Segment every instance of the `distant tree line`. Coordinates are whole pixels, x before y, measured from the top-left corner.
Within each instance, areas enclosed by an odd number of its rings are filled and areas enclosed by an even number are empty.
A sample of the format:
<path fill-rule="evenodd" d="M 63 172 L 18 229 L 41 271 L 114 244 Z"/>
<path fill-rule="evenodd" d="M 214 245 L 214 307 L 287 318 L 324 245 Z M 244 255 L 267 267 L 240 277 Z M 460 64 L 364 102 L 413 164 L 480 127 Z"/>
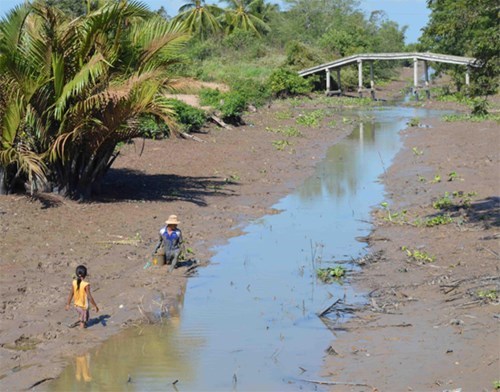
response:
<path fill-rule="evenodd" d="M 120 145 L 138 136 L 155 137 L 169 134 L 177 130 L 192 131 L 200 127 L 205 119 L 203 112 L 167 97 L 182 78 L 221 82 L 229 86 L 229 91 L 201 90 L 201 101 L 217 109 L 226 121 L 239 123 L 247 105 L 260 106 L 274 97 L 309 93 L 315 85 L 322 85 L 317 77 L 306 80 L 298 76 L 297 70 L 361 52 L 397 52 L 411 50 L 404 43 L 406 27 L 389 20 L 382 11 L 374 11 L 367 17 L 359 8 L 359 2 L 354 0 L 286 0 L 284 10 L 264 0 L 221 0 L 222 7 L 200 0 L 186 1 L 176 16 L 170 17 L 163 8 L 152 12 L 142 2 L 122 0 L 38 0 L 15 7 L 0 22 L 0 193 L 7 193 L 23 187 L 30 191 L 51 190 L 75 199 L 86 200 L 100 189 L 102 180 L 118 155 Z M 489 0 L 428 0 L 431 15 L 418 49 L 477 57 L 483 67 L 473 74 L 474 91 L 496 91 L 498 78 L 498 6 Z M 383 62 L 374 67 L 378 78 L 390 78 L 394 73 L 395 63 Z M 343 72 L 343 88 L 355 87 L 358 70 L 346 68 Z"/>

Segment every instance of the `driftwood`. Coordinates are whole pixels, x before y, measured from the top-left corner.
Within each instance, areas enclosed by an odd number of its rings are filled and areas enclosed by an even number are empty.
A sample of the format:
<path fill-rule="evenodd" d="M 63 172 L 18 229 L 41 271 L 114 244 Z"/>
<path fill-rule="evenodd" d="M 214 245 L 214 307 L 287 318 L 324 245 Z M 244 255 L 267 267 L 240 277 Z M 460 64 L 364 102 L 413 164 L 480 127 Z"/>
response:
<path fill-rule="evenodd" d="M 377 325 L 365 325 L 361 326 L 345 327 L 331 327 L 330 330 L 337 331 L 346 331 L 360 329 L 369 329 L 386 328 L 412 327 L 412 324 L 407 323 L 403 323 L 401 324 L 397 324 Z"/>
<path fill-rule="evenodd" d="M 325 381 L 315 380 L 301 379 L 301 381 L 317 384 L 324 385 L 337 385 L 358 386 L 364 386 L 372 388 L 373 391 L 377 390 L 378 389 L 373 386 L 368 384 L 362 383 L 352 382 L 332 381 Z"/>
<path fill-rule="evenodd" d="M 211 114 L 209 118 L 213 121 L 218 125 L 226 129 L 230 130 L 233 128 L 227 124 L 220 118 L 215 115 Z"/>
<path fill-rule="evenodd" d="M 198 136 L 191 135 L 185 132 L 180 132 L 180 135 L 182 138 L 189 139 L 199 142 L 205 143 L 206 141 L 203 140 L 197 137 Z"/>
<path fill-rule="evenodd" d="M 320 313 L 319 312 L 318 317 L 323 317 L 327 314 L 334 310 L 336 305 L 340 302 L 341 302 L 341 299 L 337 299 L 335 302 Z"/>
<path fill-rule="evenodd" d="M 33 389 L 35 387 L 47 381 L 54 380 L 54 377 L 49 377 L 45 378 L 36 382 L 30 386 L 27 390 Z"/>

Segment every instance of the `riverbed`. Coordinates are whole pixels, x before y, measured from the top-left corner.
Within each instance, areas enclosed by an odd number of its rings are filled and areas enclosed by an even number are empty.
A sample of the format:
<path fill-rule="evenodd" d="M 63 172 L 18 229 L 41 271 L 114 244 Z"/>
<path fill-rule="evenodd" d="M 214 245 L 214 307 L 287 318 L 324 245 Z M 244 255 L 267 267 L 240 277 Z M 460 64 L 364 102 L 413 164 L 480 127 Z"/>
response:
<path fill-rule="evenodd" d="M 50 385 L 50 390 L 111 390 L 125 388 L 132 390 L 180 389 L 193 391 L 226 390 L 316 390 L 317 386 L 303 380 L 318 379 L 325 352 L 329 346 L 332 333 L 319 317 L 319 313 L 338 299 L 353 304 L 364 301 L 363 293 L 353 292 L 348 278 L 358 273 L 355 266 L 346 262 L 367 254 L 366 244 L 358 239 L 368 236 L 372 228 L 370 221 L 372 208 L 384 201 L 384 189 L 379 180 L 401 147 L 400 132 L 411 118 L 427 119 L 443 113 L 416 108 L 383 107 L 356 114 L 363 121 L 354 123 L 350 135 L 328 149 L 325 159 L 317 164 L 314 173 L 292 192 L 273 206 L 277 213 L 264 216 L 242 227 L 243 234 L 216 248 L 209 267 L 199 270 L 196 276 L 189 279 L 186 292 L 179 295 L 179 307 L 169 308 L 166 319 L 158 325 L 131 329 L 84 355 L 79 355 L 60 377 Z M 324 284 L 316 276 L 317 269 L 335 266 L 340 264 L 347 269 L 347 276 L 335 283 Z"/>

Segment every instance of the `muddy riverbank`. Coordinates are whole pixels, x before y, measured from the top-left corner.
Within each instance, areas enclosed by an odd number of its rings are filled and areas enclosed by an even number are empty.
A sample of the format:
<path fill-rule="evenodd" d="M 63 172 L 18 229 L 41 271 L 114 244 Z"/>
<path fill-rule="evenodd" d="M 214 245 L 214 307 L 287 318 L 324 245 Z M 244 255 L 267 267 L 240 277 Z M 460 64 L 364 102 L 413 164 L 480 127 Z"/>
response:
<path fill-rule="evenodd" d="M 271 212 L 268 208 L 307 177 L 328 147 L 348 134 L 353 127 L 342 115 L 343 108 L 329 112 L 319 127 L 297 126 L 296 118 L 313 103 L 304 100 L 295 111 L 284 104 L 277 104 L 248 116 L 246 126 L 228 130 L 211 127 L 198 136 L 206 143 L 178 139 L 138 142 L 125 147 L 109 176 L 103 195 L 93 203 L 79 204 L 49 194 L 33 198 L 15 195 L 0 198 L 0 267 L 1 271 L 0 386 L 3 390 L 19 390 L 58 375 L 69 357 L 82 353 L 124 328 L 142 321 L 148 302 L 156 293 L 163 294 L 167 308 L 184 292 L 188 267 L 183 266 L 169 275 L 165 268 L 145 268 L 157 238 L 157 232 L 168 215 L 177 213 L 193 256 L 203 264 L 209 260 L 212 247 L 239 233 L 238 228 L 250 220 Z M 484 350 L 498 334 L 493 303 L 477 304 L 461 313 L 449 315 L 457 304 L 469 302 L 466 295 L 447 303 L 440 288 L 445 279 L 453 283 L 472 276 L 495 276 L 498 250 L 498 203 L 478 214 L 489 218 L 469 221 L 469 209 L 459 212 L 464 215 L 463 223 L 427 228 L 389 224 L 384 219 L 383 211 L 376 215 L 377 227 L 371 239 L 373 251 L 383 250 L 383 260 L 365 269 L 358 279 L 361 290 L 374 290 L 381 295 L 372 301 L 377 317 L 391 317 L 388 306 L 394 306 L 410 327 L 402 328 L 410 337 L 385 332 L 386 328 L 373 328 L 373 324 L 350 326 L 350 331 L 331 343 L 340 356 L 327 356 L 325 378 L 362 381 L 386 391 L 389 385 L 394 351 L 408 355 L 400 343 L 416 339 L 410 352 L 430 369 L 442 369 L 438 376 L 424 380 L 419 376 L 428 368 L 405 365 L 398 380 L 409 387 L 424 390 L 447 374 L 445 389 L 468 376 L 468 369 L 458 365 L 443 367 L 428 347 L 417 343 L 434 330 L 460 338 L 466 331 L 469 358 L 477 358 L 475 374 L 484 377 L 483 369 L 498 368 L 498 355 L 482 367 Z M 384 177 L 388 193 L 388 203 L 392 209 L 409 209 L 411 218 L 432 214 L 431 199 L 446 191 L 477 192 L 470 202 L 480 207 L 498 193 L 498 162 L 498 131 L 497 124 L 473 124 L 476 133 L 470 133 L 471 123 L 435 124 L 430 128 L 411 128 L 405 135 L 406 147 Z M 102 311 L 92 314 L 92 326 L 84 331 L 66 327 L 76 317 L 63 309 L 74 268 L 81 262 L 88 266 L 95 299 Z M 436 262 L 421 265 L 406 261 L 401 245 L 434 252 Z M 366 332 L 367 339 L 380 340 L 376 357 L 363 345 Z M 464 340 L 445 349 L 445 360 L 461 352 Z M 292 126 L 300 130 L 302 137 L 284 135 L 282 130 Z M 369 310 L 352 322 L 371 321 L 374 314 Z M 467 294 L 468 286 L 459 284 L 452 295 Z M 406 371 L 422 384 L 406 382 Z M 403 324 L 394 320 L 379 319 L 380 324 Z M 448 183 L 446 176 L 455 171 L 459 177 Z M 469 246 L 464 246 L 463 232 L 471 236 Z M 401 281 L 401 291 L 387 282 Z M 442 182 L 433 182 L 436 173 L 441 175 Z M 473 287 L 484 282 L 465 281 Z M 431 316 L 441 314 L 438 325 Z M 367 367 L 359 367 L 361 360 L 366 361 Z M 388 351 L 388 341 L 396 347 Z"/>
<path fill-rule="evenodd" d="M 393 164 L 381 179 L 385 183 L 387 206 L 374 212 L 375 227 L 369 241 L 372 252 L 378 256 L 364 264 L 361 274 L 353 278 L 354 285 L 366 294 L 367 306 L 338 331 L 327 356 L 324 376 L 332 380 L 371 385 L 366 387 L 345 385 L 331 386 L 331 391 L 371 391 L 375 388 L 380 391 L 492 391 L 500 378 L 499 347 L 500 338 L 499 311 L 500 273 L 499 269 L 500 179 L 498 148 L 500 140 L 499 125 L 494 122 L 424 122 L 429 128 L 412 127 L 403 132 L 404 146 Z"/>
<path fill-rule="evenodd" d="M 145 268 L 158 237 L 158 231 L 170 214 L 178 214 L 191 256 L 203 264 L 209 261 L 212 247 L 239 233 L 239 227 L 252 219 L 271 212 L 268 208 L 307 177 L 328 147 L 351 132 L 352 124 L 343 124 L 341 111 L 332 111 L 318 127 L 296 125 L 296 118 L 303 110 L 291 110 L 288 104 L 278 103 L 246 117 L 247 125 L 230 130 L 210 127 L 197 136 L 205 142 L 179 139 L 138 141 L 125 147 L 108 176 L 103 195 L 92 203 L 78 204 L 51 194 L 38 195 L 35 199 L 20 194 L 0 197 L 1 242 L 0 265 L 1 270 L 0 385 L 2 390 L 25 389 L 42 380 L 54 378 L 73 356 L 81 354 L 127 326 L 142 322 L 153 298 L 162 297 L 166 308 L 170 307 L 184 291 L 188 268 L 185 264 L 169 275 L 166 268 L 152 267 Z M 67 328 L 75 319 L 74 313 L 63 311 L 75 266 L 83 263 L 89 267 L 91 286 L 100 309 L 99 314 L 91 313 L 91 326 L 83 331 Z M 286 136 L 280 130 L 293 125 L 303 136 Z"/>

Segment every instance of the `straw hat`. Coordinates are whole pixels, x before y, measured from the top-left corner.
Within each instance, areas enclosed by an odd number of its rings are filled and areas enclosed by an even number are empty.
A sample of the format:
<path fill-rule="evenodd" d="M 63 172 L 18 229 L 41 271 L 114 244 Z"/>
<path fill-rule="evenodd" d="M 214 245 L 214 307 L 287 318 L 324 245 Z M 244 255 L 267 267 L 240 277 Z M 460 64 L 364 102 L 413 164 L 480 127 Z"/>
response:
<path fill-rule="evenodd" d="M 170 215 L 167 220 L 166 223 L 168 225 L 172 224 L 175 225 L 180 224 L 180 222 L 177 217 L 176 215 Z"/>

